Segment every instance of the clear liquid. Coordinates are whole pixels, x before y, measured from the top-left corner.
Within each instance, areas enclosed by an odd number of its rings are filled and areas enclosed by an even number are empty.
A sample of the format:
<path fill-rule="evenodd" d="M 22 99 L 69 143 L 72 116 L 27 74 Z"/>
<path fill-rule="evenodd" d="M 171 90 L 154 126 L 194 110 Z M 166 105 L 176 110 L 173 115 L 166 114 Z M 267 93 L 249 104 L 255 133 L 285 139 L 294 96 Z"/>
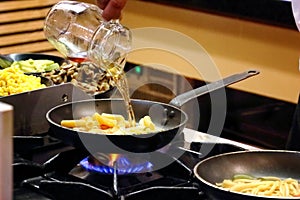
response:
<path fill-rule="evenodd" d="M 121 94 L 124 100 L 127 112 L 129 125 L 130 127 L 134 127 L 136 124 L 134 112 L 132 107 L 131 100 L 129 94 L 129 86 L 126 78 L 125 73 L 122 67 L 116 64 L 112 63 L 108 65 L 107 66 L 107 71 L 111 74 L 113 79 L 113 83 L 117 88 Z"/>
<path fill-rule="evenodd" d="M 86 60 L 87 56 L 87 51 L 83 48 L 87 48 L 88 47 L 81 48 L 83 49 L 79 48 L 76 44 L 73 43 L 84 43 L 85 41 L 77 37 L 72 37 L 72 35 L 70 34 L 59 38 L 58 39 L 57 41 L 55 38 L 49 39 L 49 42 L 61 53 L 68 58 L 73 61 L 82 61 Z"/>
<path fill-rule="evenodd" d="M 128 121 L 131 128 L 135 126 L 135 117 L 130 98 L 129 93 L 129 88 L 128 84 L 123 67 L 115 63 L 119 62 L 123 62 L 118 60 L 125 60 L 121 58 L 118 59 L 114 63 L 108 62 L 103 62 L 104 67 L 103 68 L 108 71 L 111 75 L 113 80 L 112 79 L 112 84 L 117 87 L 124 100 L 127 112 L 128 117 Z M 74 44 L 66 38 L 59 38 L 59 40 L 50 40 L 50 41 L 61 53 L 65 53 L 66 56 L 71 60 L 79 63 L 83 62 L 87 60 L 87 52 L 80 52 L 79 49 L 76 49 Z M 77 51 L 79 53 L 74 53 Z"/>

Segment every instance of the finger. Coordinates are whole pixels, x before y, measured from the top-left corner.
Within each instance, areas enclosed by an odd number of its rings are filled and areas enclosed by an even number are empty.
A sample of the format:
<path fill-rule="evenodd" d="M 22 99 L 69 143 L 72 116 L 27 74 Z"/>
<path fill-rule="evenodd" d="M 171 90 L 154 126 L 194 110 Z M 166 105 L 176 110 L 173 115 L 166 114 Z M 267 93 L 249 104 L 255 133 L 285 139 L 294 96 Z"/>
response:
<path fill-rule="evenodd" d="M 97 0 L 96 2 L 99 8 L 103 9 L 101 10 L 105 9 L 105 8 L 107 5 L 109 1 L 110 0 Z"/>
<path fill-rule="evenodd" d="M 116 19 L 120 18 L 122 9 L 125 7 L 126 1 L 127 0 L 110 0 L 107 4 L 105 8 L 104 9 L 102 14 L 103 18 L 107 20 Z"/>

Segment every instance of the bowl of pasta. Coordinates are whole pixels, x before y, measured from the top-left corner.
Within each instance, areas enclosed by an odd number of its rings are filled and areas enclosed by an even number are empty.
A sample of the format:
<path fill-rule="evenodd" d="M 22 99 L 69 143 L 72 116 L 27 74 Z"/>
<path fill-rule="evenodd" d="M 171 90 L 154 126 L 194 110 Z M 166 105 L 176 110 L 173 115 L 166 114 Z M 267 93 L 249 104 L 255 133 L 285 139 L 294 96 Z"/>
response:
<path fill-rule="evenodd" d="M 254 150 L 252 151 L 241 151 L 222 154 L 206 158 L 198 163 L 194 168 L 194 174 L 204 192 L 212 199 L 232 200 L 243 199 L 275 199 L 300 199 L 300 152 L 281 150 Z"/>

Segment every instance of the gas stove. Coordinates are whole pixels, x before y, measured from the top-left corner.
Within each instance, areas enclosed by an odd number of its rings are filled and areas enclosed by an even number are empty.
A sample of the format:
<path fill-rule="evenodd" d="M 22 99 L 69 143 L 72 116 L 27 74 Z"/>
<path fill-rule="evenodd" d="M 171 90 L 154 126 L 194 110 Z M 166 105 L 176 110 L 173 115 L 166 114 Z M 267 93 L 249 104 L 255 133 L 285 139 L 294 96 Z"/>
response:
<path fill-rule="evenodd" d="M 222 132 L 215 136 L 206 133 L 209 125 L 211 101 L 208 95 L 197 98 L 199 104 L 201 119 L 197 130 L 193 130 L 189 127 L 193 122 L 193 116 L 183 131 L 182 146 L 176 146 L 176 151 L 181 151 L 180 156 L 173 156 L 171 147 L 168 151 L 162 150 L 152 153 L 158 159 L 154 159 L 150 156 L 134 158 L 123 155 L 105 154 L 91 155 L 86 151 L 69 146 L 53 136 L 45 117 L 45 113 L 52 107 L 58 104 L 68 102 L 75 98 L 86 99 L 86 94 L 69 84 L 53 87 L 47 91 L 33 92 L 23 98 L 19 98 L 17 102 L 12 98 L 1 99 L 3 102 L 16 104 L 16 113 L 24 113 L 24 115 L 15 115 L 14 119 L 17 123 L 14 127 L 14 160 L 13 164 L 14 186 L 13 198 L 19 200 L 77 199 L 143 199 L 208 199 L 201 189 L 193 173 L 193 167 L 200 161 L 210 156 L 228 152 L 261 148 L 283 149 L 287 138 L 295 108 L 294 104 L 273 99 L 237 90 L 226 88 L 227 104 L 226 120 Z M 127 77 L 130 86 L 135 89 L 131 97 L 138 99 L 144 99 L 168 103 L 175 96 L 171 91 L 176 91 L 179 95 L 190 88 L 182 88 L 182 82 L 187 80 L 193 88 L 203 86 L 205 82 L 164 72 L 149 67 L 128 63 L 125 68 L 132 71 Z M 35 108 L 29 112 L 23 105 L 31 99 L 48 101 L 38 101 Z M 163 161 L 169 164 L 156 170 L 155 166 L 159 165 L 158 161 Z M 141 80 L 150 83 L 157 83 L 138 87 Z M 187 106 L 183 109 L 189 110 L 192 106 Z M 104 163 L 99 162 L 99 155 Z M 134 165 L 130 164 L 133 159 Z"/>
<path fill-rule="evenodd" d="M 49 199 L 122 199 L 130 200 L 143 199 L 207 199 L 193 174 L 193 167 L 200 161 L 209 156 L 230 152 L 242 150 L 256 149 L 255 147 L 210 135 L 199 132 L 186 128 L 184 131 L 184 141 L 181 149 L 183 152 L 179 158 L 172 157 L 172 153 L 162 151 L 155 152 L 141 162 L 132 162 L 132 158 L 127 158 L 123 154 L 120 158 L 118 165 L 112 165 L 95 163 L 88 152 L 65 145 L 58 140 L 48 135 L 43 135 L 32 137 L 14 137 L 14 143 L 15 149 L 13 166 L 14 176 L 14 199 L 22 200 Z M 151 170 L 151 166 L 157 165 L 159 160 L 170 164 L 158 170 Z M 200 150 L 207 147 L 212 149 L 206 155 Z M 113 155 L 98 153 L 106 160 Z"/>

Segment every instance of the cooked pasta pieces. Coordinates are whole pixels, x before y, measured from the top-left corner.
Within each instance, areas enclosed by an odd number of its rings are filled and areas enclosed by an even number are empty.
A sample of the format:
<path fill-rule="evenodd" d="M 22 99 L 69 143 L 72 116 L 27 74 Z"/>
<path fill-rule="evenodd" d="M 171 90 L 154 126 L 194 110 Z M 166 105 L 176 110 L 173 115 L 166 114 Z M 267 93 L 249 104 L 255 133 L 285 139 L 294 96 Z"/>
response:
<path fill-rule="evenodd" d="M 282 179 L 275 177 L 264 177 L 256 178 L 246 175 L 237 175 L 230 179 L 225 179 L 223 182 L 215 184 L 218 186 L 229 189 L 229 191 L 239 192 L 244 193 L 261 196 L 265 196 L 286 197 L 300 197 L 300 188 L 298 180 L 290 178 Z"/>
<path fill-rule="evenodd" d="M 156 127 L 149 116 L 145 116 L 139 120 L 139 123 L 136 123 L 136 126 L 132 127 L 129 126 L 129 122 L 121 115 L 104 113 L 100 114 L 96 112 L 91 116 L 87 116 L 77 120 L 62 120 L 61 123 L 62 126 L 65 127 L 80 131 L 93 133 L 112 134 L 120 135 L 137 134 L 144 134 L 161 130 Z"/>
<path fill-rule="evenodd" d="M 37 89 L 43 88 L 47 87 L 43 84 L 41 84 L 41 78 L 39 77 L 34 76 L 30 75 L 26 75 L 17 67 L 11 67 L 0 70 L 0 96 L 6 96 L 19 93 Z"/>

